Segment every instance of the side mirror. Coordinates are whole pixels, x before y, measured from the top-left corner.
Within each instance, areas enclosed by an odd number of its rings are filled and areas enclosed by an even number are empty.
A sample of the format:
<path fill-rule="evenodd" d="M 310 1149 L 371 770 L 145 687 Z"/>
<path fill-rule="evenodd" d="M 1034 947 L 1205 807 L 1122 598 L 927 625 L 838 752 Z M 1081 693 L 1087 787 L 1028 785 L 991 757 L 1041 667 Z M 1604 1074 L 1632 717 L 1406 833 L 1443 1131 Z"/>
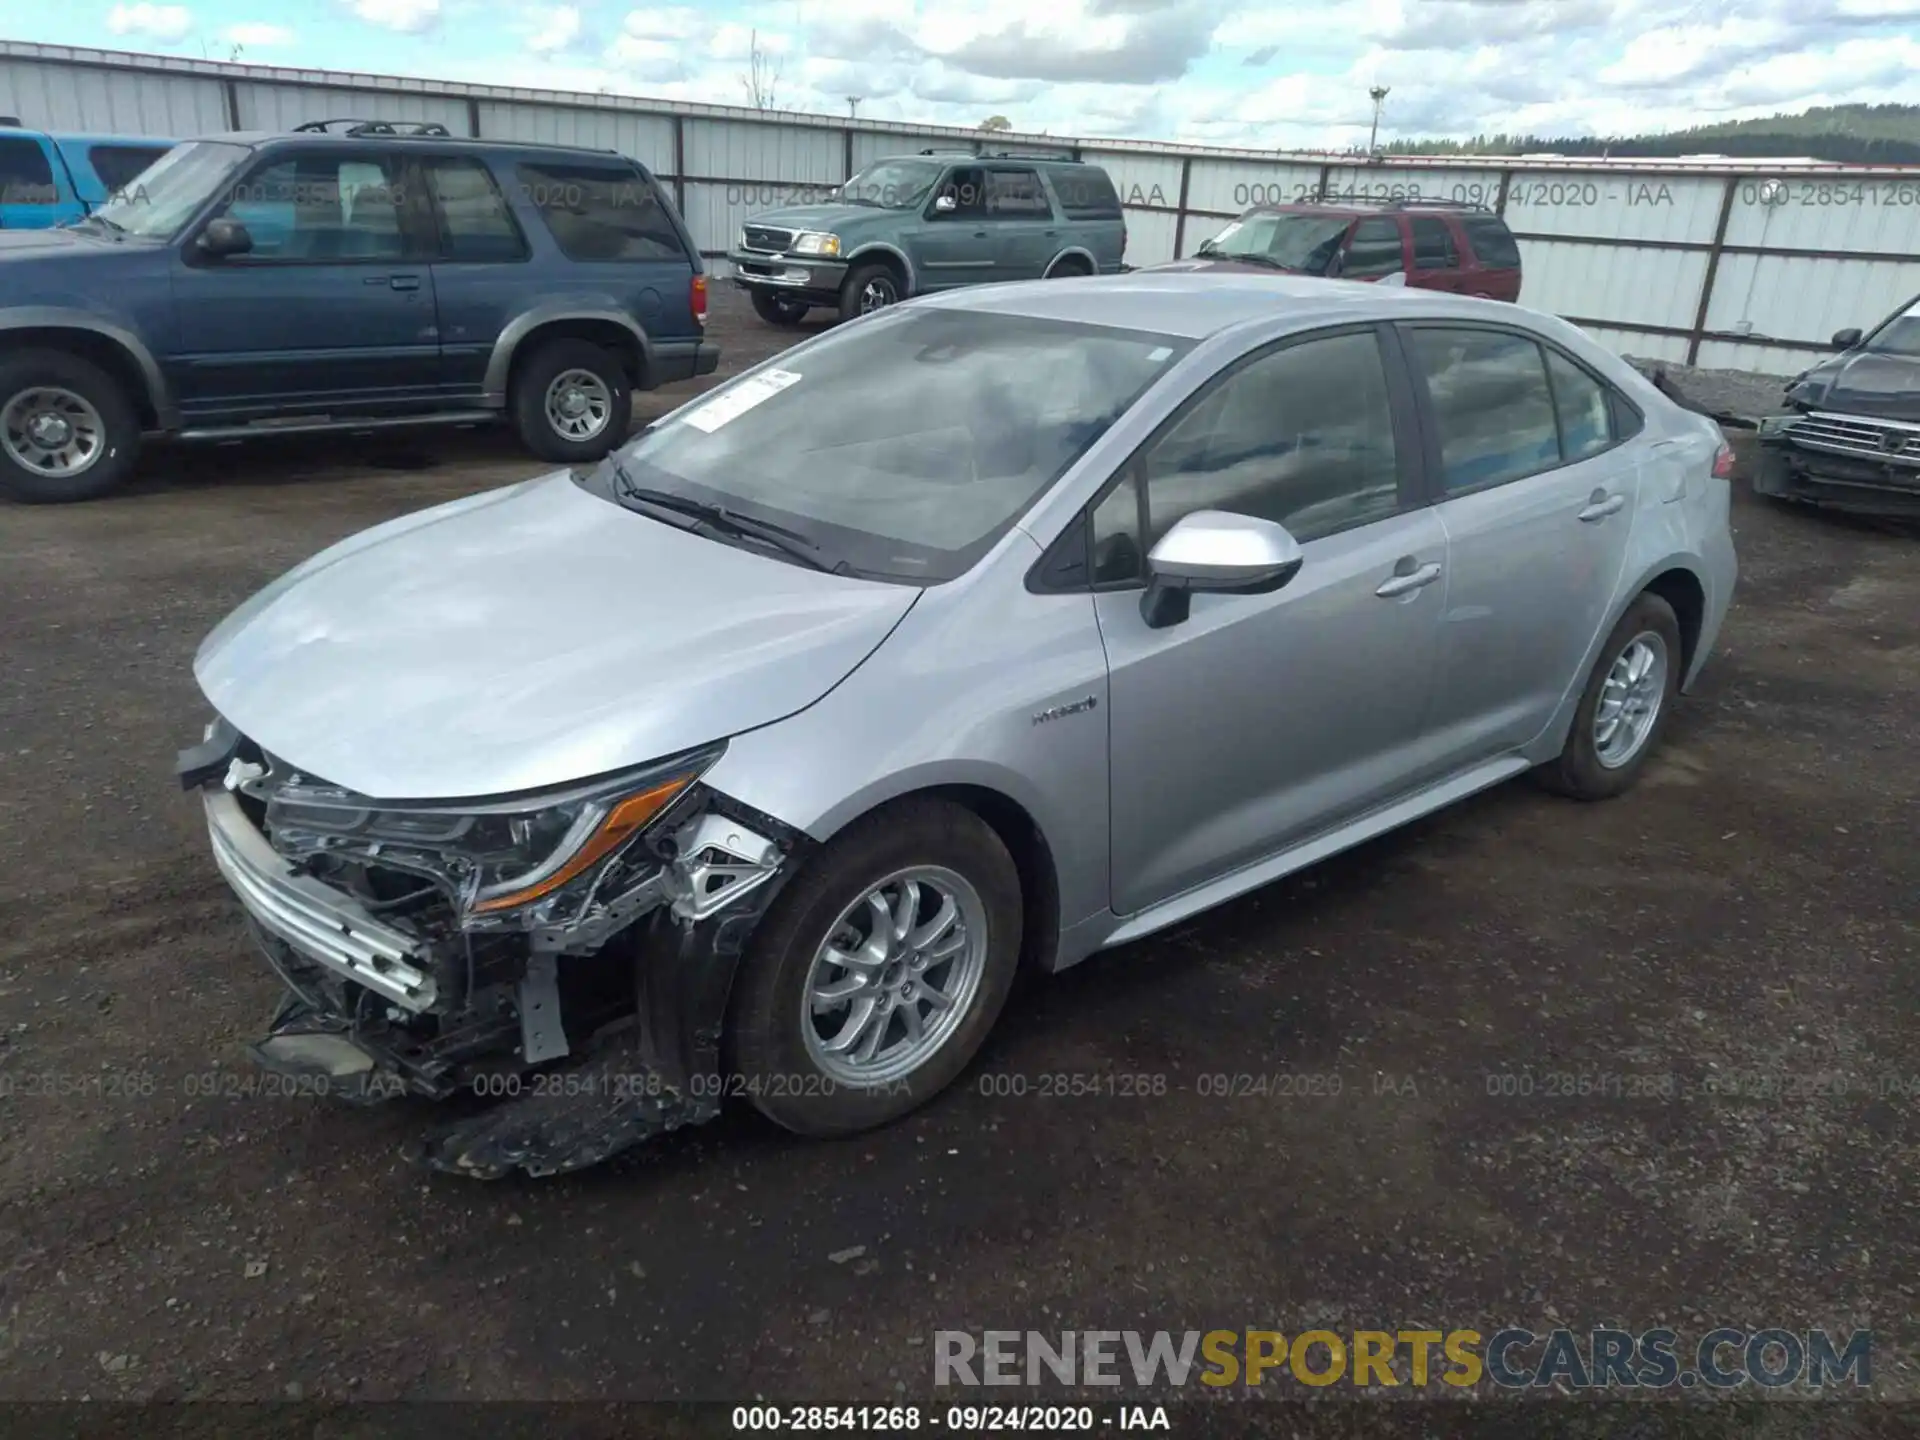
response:
<path fill-rule="evenodd" d="M 933 210 L 936 214 L 944 214 L 951 213 L 957 210 L 957 198 L 950 194 L 941 194 L 934 199 Z"/>
<path fill-rule="evenodd" d="M 1862 342 L 1863 332 L 1857 328 L 1847 328 L 1838 331 L 1833 335 L 1831 343 L 1835 349 L 1845 351 L 1856 347 Z"/>
<path fill-rule="evenodd" d="M 198 238 L 197 247 L 202 253 L 214 258 L 247 253 L 252 249 L 252 238 L 243 224 L 228 217 L 221 217 L 210 221 Z"/>
<path fill-rule="evenodd" d="M 1304 564 L 1300 545 L 1286 528 L 1276 522 L 1229 512 L 1205 510 L 1186 514 L 1155 545 L 1147 558 L 1148 586 L 1141 603 L 1143 617 L 1150 628 L 1164 628 L 1187 619 L 1192 592 L 1246 594 L 1270 593 L 1288 584 Z"/>

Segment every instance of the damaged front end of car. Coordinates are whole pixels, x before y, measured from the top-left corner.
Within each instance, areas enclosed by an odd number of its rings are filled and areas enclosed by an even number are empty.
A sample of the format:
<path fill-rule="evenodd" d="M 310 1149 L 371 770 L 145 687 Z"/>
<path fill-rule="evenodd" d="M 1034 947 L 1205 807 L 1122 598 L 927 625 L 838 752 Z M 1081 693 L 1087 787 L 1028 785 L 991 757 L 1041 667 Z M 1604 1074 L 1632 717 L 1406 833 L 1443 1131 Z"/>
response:
<path fill-rule="evenodd" d="M 1911 363 L 1908 392 L 1875 392 L 1865 397 L 1843 389 L 1835 373 L 1817 367 L 1788 383 L 1784 394 L 1792 413 L 1761 417 L 1756 423 L 1759 447 L 1753 482 L 1756 493 L 1851 513 L 1901 519 L 1920 518 L 1920 363 Z"/>
<path fill-rule="evenodd" d="M 717 1115 L 721 1040 L 734 972 L 751 934 L 794 866 L 807 838 L 705 787 L 699 779 L 725 749 L 716 745 L 560 791 L 471 802 L 374 800 L 309 775 L 217 720 L 176 766 L 183 788 L 201 793 L 216 861 L 287 993 L 253 1055 L 259 1063 L 352 1102 L 371 1103 L 407 1094 L 448 1102 L 461 1113 L 420 1140 L 413 1158 L 438 1170 L 491 1179 L 518 1168 L 539 1176 L 591 1165 L 654 1135 Z"/>

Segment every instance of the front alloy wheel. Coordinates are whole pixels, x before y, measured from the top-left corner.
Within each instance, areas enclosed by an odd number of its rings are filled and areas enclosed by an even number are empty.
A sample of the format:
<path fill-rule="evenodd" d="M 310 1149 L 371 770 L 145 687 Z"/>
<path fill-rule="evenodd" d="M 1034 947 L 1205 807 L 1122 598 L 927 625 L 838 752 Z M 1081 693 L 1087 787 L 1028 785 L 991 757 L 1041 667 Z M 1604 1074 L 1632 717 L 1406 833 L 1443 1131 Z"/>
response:
<path fill-rule="evenodd" d="M 840 315 L 843 321 L 876 312 L 898 303 L 901 298 L 900 282 L 894 271 L 880 262 L 858 265 L 846 278 L 841 293 Z"/>
<path fill-rule="evenodd" d="M 948 1086 L 972 1059 L 1001 1010 L 1018 964 L 1023 925 L 1021 876 L 1004 843 L 976 813 L 949 801 L 910 797 L 880 808 L 836 836 L 789 881 L 764 917 L 734 986 L 727 1039 L 729 1068 L 761 1111 L 790 1130 L 811 1135 L 847 1135 L 898 1119 Z"/>

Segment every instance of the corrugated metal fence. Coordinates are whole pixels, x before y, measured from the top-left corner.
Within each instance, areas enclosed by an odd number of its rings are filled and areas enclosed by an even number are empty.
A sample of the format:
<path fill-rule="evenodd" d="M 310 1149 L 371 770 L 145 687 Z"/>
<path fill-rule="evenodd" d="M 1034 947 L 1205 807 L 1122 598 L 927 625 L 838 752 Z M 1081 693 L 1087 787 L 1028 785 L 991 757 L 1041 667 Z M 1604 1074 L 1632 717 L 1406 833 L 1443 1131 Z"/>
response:
<path fill-rule="evenodd" d="M 1249 204 L 1339 195 L 1473 199 L 1501 211 L 1520 240 L 1525 270 L 1523 304 L 1572 319 L 1621 352 L 1711 366 L 1790 374 L 1826 349 L 1825 337 L 1842 326 L 1869 326 L 1920 291 L 1920 169 L 1587 161 L 1409 159 L 1359 166 L 1342 158 L 1010 133 L 991 137 L 992 145 L 1081 157 L 1109 170 L 1127 206 L 1130 263 L 1143 266 L 1186 254 Z M 703 251 L 723 252 L 746 216 L 837 183 L 876 157 L 982 138 L 965 130 L 537 90 L 177 59 L 0 41 L 0 110 L 34 127 L 186 136 L 230 129 L 283 130 L 308 119 L 348 116 L 443 122 L 454 134 L 613 148 L 640 160 L 672 188 Z"/>

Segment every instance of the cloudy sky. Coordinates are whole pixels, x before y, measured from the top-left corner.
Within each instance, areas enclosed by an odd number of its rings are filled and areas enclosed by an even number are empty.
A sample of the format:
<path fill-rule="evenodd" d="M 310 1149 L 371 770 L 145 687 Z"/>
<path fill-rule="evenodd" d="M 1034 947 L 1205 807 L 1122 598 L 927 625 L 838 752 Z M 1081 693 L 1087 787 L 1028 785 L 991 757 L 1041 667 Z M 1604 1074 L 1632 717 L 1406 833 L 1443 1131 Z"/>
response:
<path fill-rule="evenodd" d="M 629 0 L 530 4 L 493 0 L 68 0 L 56 6 L 9 5 L 4 38 L 139 50 L 257 62 L 745 104 L 755 35 L 778 108 L 844 113 L 855 95 L 861 116 L 970 125 L 999 113 L 1021 130 L 1298 148 L 1364 141 L 1371 85 L 1389 86 L 1382 136 L 1462 136 L 1501 130 L 1553 134 L 1628 133 L 1846 101 L 1920 100 L 1920 0 L 1292 0 L 736 0 L 636 8 Z"/>

